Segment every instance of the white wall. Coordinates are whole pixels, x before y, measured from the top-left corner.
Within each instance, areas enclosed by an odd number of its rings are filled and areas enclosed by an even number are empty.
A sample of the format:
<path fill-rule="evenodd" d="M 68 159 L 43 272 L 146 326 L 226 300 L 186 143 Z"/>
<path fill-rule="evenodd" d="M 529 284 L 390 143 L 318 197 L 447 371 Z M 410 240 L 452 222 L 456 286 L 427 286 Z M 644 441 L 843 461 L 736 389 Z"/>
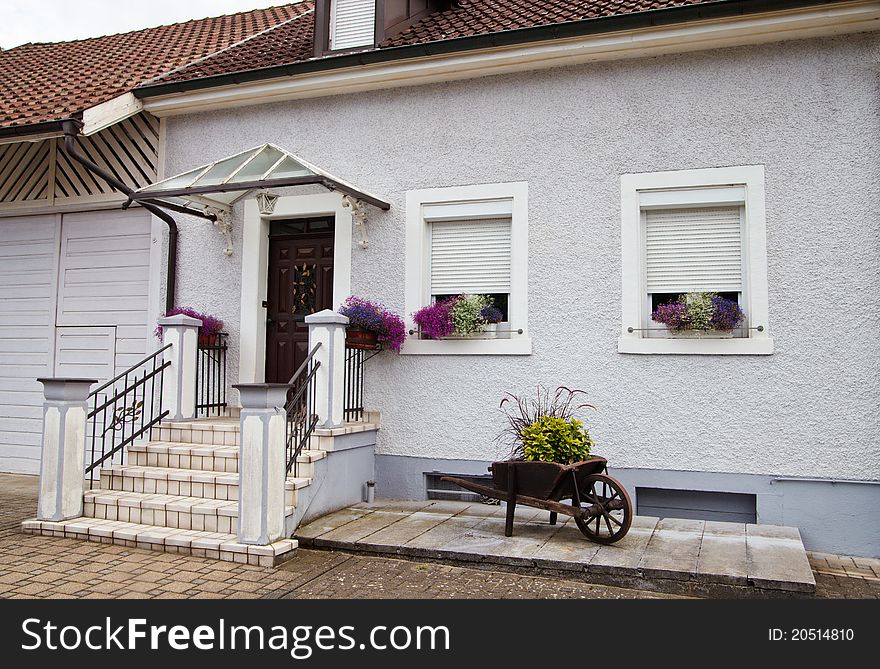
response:
<path fill-rule="evenodd" d="M 353 250 L 353 291 L 403 310 L 405 192 L 409 189 L 490 182 L 529 181 L 529 327 L 535 353 L 527 357 L 397 357 L 386 353 L 370 362 L 367 393 L 369 406 L 383 413 L 377 453 L 484 460 L 503 454 L 491 444 L 502 423 L 496 409 L 503 391 L 528 392 L 538 383 L 584 388 L 598 409 L 590 418 L 599 451 L 616 466 L 860 479 L 880 479 L 878 397 L 880 393 L 880 300 L 876 291 L 880 253 L 876 204 L 880 126 L 877 108 L 878 35 L 868 34 L 593 65 L 333 98 L 300 101 L 168 119 L 168 175 L 269 140 L 393 202 L 390 212 L 369 211 L 370 248 Z M 771 331 L 777 351 L 770 357 L 632 356 L 615 352 L 620 329 L 620 173 L 751 164 L 765 164 Z M 236 255 L 223 257 L 221 239 L 208 224 L 198 223 L 181 230 L 180 301 L 212 310 L 228 320 L 235 347 L 240 281 L 240 230 L 236 230 Z"/>

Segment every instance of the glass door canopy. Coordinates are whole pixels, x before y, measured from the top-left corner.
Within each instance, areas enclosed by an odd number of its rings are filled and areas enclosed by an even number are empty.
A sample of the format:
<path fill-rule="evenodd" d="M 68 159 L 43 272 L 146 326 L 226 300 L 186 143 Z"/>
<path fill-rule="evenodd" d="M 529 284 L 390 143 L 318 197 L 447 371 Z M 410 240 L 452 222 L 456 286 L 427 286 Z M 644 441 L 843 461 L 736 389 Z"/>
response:
<path fill-rule="evenodd" d="M 331 190 L 339 191 L 361 201 L 385 210 L 390 209 L 390 204 L 325 171 L 301 158 L 274 145 L 268 143 L 198 167 L 138 189 L 132 196 L 132 200 L 166 201 L 190 208 L 203 209 L 210 208 L 227 209 L 254 190 L 302 185 L 320 185 Z"/>

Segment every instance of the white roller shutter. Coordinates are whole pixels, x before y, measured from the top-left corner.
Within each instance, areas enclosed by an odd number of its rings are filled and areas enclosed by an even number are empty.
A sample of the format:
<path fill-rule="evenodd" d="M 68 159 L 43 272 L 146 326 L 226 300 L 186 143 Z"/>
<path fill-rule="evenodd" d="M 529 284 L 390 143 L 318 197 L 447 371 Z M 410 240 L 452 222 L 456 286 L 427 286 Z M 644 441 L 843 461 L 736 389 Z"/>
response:
<path fill-rule="evenodd" d="M 376 4 L 375 0 L 332 0 L 331 5 L 330 36 L 330 48 L 334 50 L 345 49 L 374 45 L 375 37 L 375 16 Z"/>
<path fill-rule="evenodd" d="M 740 207 L 700 208 L 658 209 L 645 211 L 645 256 L 648 293 L 674 293 L 698 291 L 742 291 L 742 231 Z"/>
<path fill-rule="evenodd" d="M 439 222 L 430 223 L 431 233 L 430 265 L 431 295 L 446 295 L 464 293 L 510 293 L 511 255 L 511 219 L 504 218 Z"/>

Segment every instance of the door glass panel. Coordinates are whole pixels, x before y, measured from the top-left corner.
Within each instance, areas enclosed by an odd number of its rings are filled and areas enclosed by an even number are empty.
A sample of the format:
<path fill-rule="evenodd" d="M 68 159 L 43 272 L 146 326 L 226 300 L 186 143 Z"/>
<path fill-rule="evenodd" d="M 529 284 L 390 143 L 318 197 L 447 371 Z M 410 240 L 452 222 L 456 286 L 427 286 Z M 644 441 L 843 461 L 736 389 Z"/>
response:
<path fill-rule="evenodd" d="M 304 262 L 300 265 L 295 265 L 291 284 L 292 294 L 292 313 L 295 320 L 304 320 L 305 316 L 316 313 L 317 281 L 317 265 Z"/>

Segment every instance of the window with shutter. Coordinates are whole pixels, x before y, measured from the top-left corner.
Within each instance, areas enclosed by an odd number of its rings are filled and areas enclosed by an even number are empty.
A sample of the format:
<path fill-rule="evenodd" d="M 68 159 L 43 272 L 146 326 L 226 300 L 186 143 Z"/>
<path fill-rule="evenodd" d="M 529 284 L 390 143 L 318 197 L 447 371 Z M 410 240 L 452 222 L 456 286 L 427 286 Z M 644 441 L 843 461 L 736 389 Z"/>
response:
<path fill-rule="evenodd" d="M 766 237 L 763 165 L 627 174 L 621 176 L 623 299 L 623 327 L 617 350 L 622 353 L 723 354 L 772 354 L 774 341 L 767 333 L 768 315 Z M 675 327 L 678 306 L 664 309 L 656 322 L 651 315 L 662 305 L 677 303 L 683 294 L 709 292 L 738 303 L 746 319 L 733 330 Z M 700 315 L 699 299 L 690 298 L 686 303 Z M 709 306 L 719 314 L 731 314 L 730 307 Z"/>
<path fill-rule="evenodd" d="M 432 296 L 452 295 L 464 293 L 475 294 L 510 293 L 511 257 L 511 219 L 491 219 L 447 221 L 430 223 L 431 232 L 430 251 L 430 292 Z"/>
<path fill-rule="evenodd" d="M 376 0 L 331 0 L 330 29 L 330 50 L 348 49 L 375 45 Z"/>
<path fill-rule="evenodd" d="M 525 181 L 412 190 L 407 192 L 405 303 L 411 329 L 417 329 L 411 315 L 426 306 L 449 297 L 464 294 L 490 296 L 493 306 L 501 312 L 501 322 L 491 337 L 447 338 L 410 337 L 402 349 L 401 354 L 432 355 L 529 355 L 533 351 L 528 330 L 528 186 Z"/>

